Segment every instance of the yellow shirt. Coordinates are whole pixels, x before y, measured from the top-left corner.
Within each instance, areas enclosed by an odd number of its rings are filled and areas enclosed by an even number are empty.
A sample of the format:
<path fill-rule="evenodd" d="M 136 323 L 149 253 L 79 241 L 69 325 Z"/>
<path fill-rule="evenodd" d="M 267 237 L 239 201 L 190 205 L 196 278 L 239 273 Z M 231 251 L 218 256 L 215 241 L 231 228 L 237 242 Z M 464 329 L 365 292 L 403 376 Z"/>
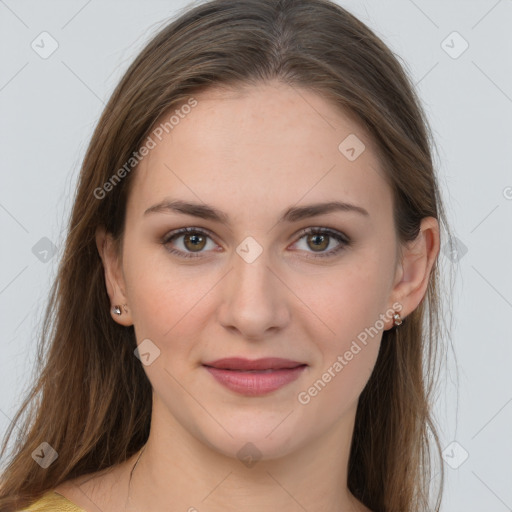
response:
<path fill-rule="evenodd" d="M 30 511 L 33 512 L 85 512 L 84 510 L 73 503 L 63 496 L 54 491 L 50 491 L 45 494 L 42 497 L 27 508 L 20 512 Z"/>

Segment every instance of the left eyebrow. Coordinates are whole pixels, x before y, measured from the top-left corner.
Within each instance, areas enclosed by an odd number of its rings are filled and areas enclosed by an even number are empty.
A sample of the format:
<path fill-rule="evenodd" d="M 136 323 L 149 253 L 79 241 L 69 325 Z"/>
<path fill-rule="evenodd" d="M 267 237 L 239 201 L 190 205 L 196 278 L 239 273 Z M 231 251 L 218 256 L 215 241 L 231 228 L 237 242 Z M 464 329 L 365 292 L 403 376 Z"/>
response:
<path fill-rule="evenodd" d="M 145 210 L 144 215 L 152 213 L 180 213 L 204 219 L 216 221 L 230 226 L 229 216 L 225 213 L 210 205 L 179 200 L 171 200 L 167 199 Z M 337 201 L 323 203 L 319 203 L 298 207 L 289 207 L 281 216 L 278 222 L 296 222 L 308 218 L 337 211 L 358 213 L 364 216 L 369 217 L 368 211 L 360 206 L 349 203 Z"/>
<path fill-rule="evenodd" d="M 305 207 L 292 207 L 286 210 L 286 212 L 280 218 L 279 222 L 287 221 L 288 222 L 296 222 L 303 219 L 329 213 L 336 211 L 347 212 L 353 212 L 361 214 L 364 216 L 369 217 L 368 211 L 362 207 L 349 203 L 337 201 L 325 203 L 319 203 L 303 206 Z"/>

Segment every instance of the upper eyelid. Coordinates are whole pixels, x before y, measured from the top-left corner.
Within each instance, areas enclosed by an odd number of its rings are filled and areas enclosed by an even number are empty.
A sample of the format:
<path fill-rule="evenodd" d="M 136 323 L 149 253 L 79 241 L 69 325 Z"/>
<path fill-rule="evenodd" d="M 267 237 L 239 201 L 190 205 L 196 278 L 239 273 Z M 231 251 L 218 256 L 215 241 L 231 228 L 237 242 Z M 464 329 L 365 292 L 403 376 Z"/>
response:
<path fill-rule="evenodd" d="M 188 233 L 199 233 L 204 234 L 208 236 L 215 241 L 215 236 L 212 232 L 207 229 L 203 228 L 196 228 L 192 226 L 191 227 L 183 228 L 172 230 L 164 235 L 162 238 L 162 240 L 170 241 L 172 238 L 186 235 Z"/>

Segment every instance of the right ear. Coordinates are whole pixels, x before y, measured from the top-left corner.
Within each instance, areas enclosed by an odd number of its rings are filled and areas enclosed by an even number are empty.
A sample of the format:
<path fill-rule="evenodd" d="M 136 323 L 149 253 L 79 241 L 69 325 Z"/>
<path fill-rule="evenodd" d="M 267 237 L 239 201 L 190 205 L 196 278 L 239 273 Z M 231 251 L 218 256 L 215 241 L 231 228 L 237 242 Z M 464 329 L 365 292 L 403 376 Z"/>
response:
<path fill-rule="evenodd" d="M 106 289 L 110 299 L 111 305 L 110 313 L 113 319 L 118 323 L 125 326 L 133 325 L 130 309 L 126 307 L 127 303 L 126 290 L 122 268 L 116 245 L 111 234 L 106 232 L 104 226 L 98 226 L 95 236 L 98 251 L 103 264 L 104 270 Z M 122 315 L 118 315 L 113 312 L 112 308 L 115 304 L 121 306 Z"/>

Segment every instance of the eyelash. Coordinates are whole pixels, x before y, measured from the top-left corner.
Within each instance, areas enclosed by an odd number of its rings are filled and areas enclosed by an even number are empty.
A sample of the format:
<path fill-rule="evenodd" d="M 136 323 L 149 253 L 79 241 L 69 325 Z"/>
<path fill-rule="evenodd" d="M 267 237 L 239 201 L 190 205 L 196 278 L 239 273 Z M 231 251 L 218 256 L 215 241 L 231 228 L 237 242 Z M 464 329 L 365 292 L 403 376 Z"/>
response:
<path fill-rule="evenodd" d="M 327 235 L 340 243 L 337 247 L 326 252 L 318 253 L 313 256 L 307 256 L 313 258 L 332 257 L 345 248 L 351 245 L 351 240 L 345 235 L 336 231 L 326 228 L 306 228 L 300 232 L 299 241 L 307 235 Z M 203 235 L 212 238 L 208 232 L 199 228 L 187 227 L 171 232 L 164 236 L 161 242 L 166 248 L 166 250 L 183 258 L 191 258 L 202 257 L 202 252 L 195 253 L 185 253 L 185 252 L 167 247 L 167 244 L 185 234 L 190 234 L 190 233 Z"/>

